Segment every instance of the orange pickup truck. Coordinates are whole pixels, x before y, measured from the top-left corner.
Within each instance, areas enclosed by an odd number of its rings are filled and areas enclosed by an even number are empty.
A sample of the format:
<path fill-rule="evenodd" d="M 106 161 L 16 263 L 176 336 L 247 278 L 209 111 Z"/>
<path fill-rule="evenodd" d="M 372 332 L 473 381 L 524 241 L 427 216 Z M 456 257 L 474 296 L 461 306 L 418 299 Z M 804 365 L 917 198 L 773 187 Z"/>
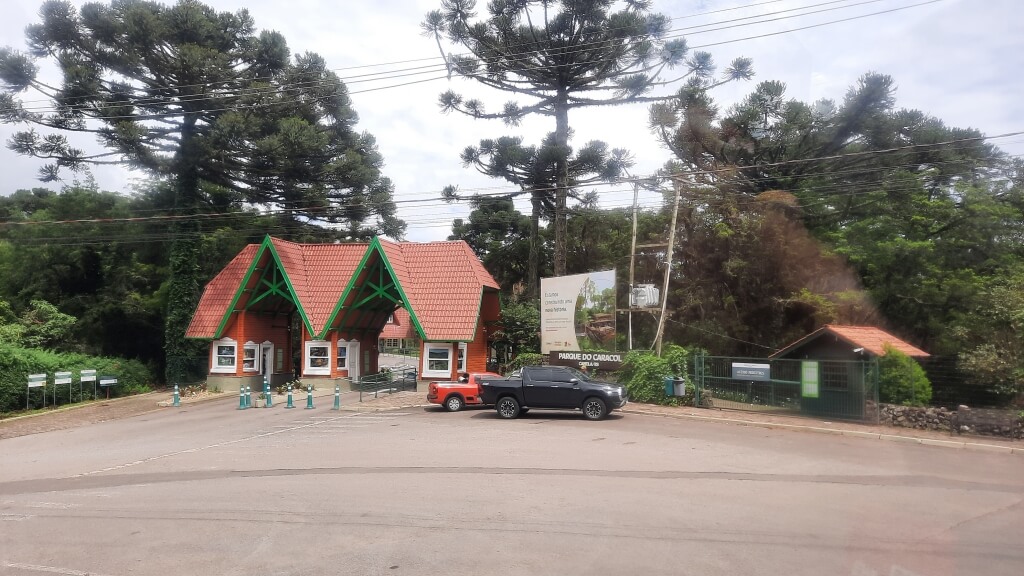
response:
<path fill-rule="evenodd" d="M 457 381 L 453 382 L 445 381 L 437 381 L 429 383 L 427 400 L 431 403 L 443 405 L 448 411 L 453 412 L 459 411 L 466 405 L 473 405 L 480 404 L 479 393 L 479 380 L 483 378 L 493 379 L 504 377 L 499 374 L 491 372 L 471 373 L 467 382 Z"/>

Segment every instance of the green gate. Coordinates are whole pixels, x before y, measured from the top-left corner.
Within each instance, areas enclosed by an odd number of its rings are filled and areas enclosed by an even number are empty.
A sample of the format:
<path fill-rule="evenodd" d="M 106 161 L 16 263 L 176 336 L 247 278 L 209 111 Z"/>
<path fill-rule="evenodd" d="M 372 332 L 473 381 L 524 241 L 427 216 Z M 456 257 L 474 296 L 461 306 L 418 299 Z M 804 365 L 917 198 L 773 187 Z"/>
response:
<path fill-rule="evenodd" d="M 878 388 L 877 361 L 806 360 L 724 357 L 697 355 L 694 359 L 693 373 L 698 405 L 720 408 L 844 419 L 877 420 Z"/>

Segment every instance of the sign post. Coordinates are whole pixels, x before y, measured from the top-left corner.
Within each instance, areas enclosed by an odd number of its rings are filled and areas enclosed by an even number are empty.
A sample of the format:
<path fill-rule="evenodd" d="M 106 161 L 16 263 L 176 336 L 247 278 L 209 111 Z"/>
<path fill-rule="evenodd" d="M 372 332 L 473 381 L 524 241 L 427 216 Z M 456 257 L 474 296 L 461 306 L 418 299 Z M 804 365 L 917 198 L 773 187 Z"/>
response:
<path fill-rule="evenodd" d="M 106 388 L 106 398 L 109 399 L 110 387 L 116 385 L 118 382 L 117 378 L 113 376 L 99 376 L 99 386 Z"/>
<path fill-rule="evenodd" d="M 28 376 L 26 400 L 26 410 L 29 409 L 30 392 L 32 388 L 43 387 L 43 408 L 45 408 L 45 387 L 47 378 L 47 374 L 43 373 L 41 374 L 32 374 Z"/>
<path fill-rule="evenodd" d="M 71 396 L 72 372 L 54 372 L 54 407 L 57 403 L 56 397 L 58 385 L 67 384 L 69 387 L 69 405 L 71 402 Z"/>
<path fill-rule="evenodd" d="M 92 382 L 94 385 L 94 391 L 93 400 L 95 400 L 97 396 L 96 385 L 96 370 L 80 370 L 80 393 L 81 391 L 81 385 L 86 382 Z"/>

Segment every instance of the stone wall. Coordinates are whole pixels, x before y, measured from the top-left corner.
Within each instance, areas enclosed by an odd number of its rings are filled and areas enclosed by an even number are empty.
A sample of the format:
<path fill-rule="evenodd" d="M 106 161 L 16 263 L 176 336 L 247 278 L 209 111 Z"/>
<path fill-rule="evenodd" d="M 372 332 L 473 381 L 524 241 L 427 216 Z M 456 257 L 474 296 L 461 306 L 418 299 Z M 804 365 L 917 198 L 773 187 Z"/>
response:
<path fill-rule="evenodd" d="M 925 407 L 912 407 L 888 404 L 878 404 L 878 420 L 880 424 L 888 426 L 948 432 L 952 431 L 961 434 L 992 436 L 999 436 L 1009 438 L 1024 438 L 1024 419 L 1018 415 L 1018 411 L 1012 409 L 1004 410 L 970 408 L 961 405 L 957 410 L 949 410 L 945 408 Z"/>
<path fill-rule="evenodd" d="M 880 404 L 879 415 L 879 422 L 884 425 L 898 427 L 949 432 L 951 428 L 951 416 L 957 412 L 945 408 L 925 407 L 915 407 L 887 404 Z"/>

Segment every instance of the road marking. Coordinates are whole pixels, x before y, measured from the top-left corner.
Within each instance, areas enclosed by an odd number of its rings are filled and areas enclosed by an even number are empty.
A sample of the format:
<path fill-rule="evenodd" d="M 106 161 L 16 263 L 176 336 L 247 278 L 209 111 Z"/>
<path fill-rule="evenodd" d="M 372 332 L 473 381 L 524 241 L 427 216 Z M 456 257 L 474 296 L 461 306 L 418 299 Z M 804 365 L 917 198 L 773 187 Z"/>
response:
<path fill-rule="evenodd" d="M 34 517 L 31 515 L 18 514 L 10 513 L 0 513 L 0 521 L 21 521 L 29 519 Z"/>
<path fill-rule="evenodd" d="M 28 502 L 17 504 L 20 506 L 28 508 L 55 509 L 69 509 L 75 506 L 77 504 L 49 502 Z"/>
<path fill-rule="evenodd" d="M 36 565 L 15 563 L 5 563 L 5 567 L 40 572 L 60 574 L 70 576 L 106 576 L 100 573 L 89 571 L 82 571 L 64 568 L 47 566 Z"/>

